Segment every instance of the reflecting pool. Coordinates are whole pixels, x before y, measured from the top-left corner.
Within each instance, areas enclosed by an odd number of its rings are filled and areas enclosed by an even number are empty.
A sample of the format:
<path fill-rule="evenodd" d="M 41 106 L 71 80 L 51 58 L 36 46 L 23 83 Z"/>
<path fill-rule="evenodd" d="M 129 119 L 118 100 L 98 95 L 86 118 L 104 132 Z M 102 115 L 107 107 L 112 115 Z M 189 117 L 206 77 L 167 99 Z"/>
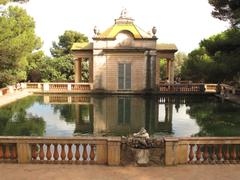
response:
<path fill-rule="evenodd" d="M 145 127 L 150 135 L 157 136 L 167 135 L 174 136 L 240 136 L 240 105 L 224 102 L 212 96 L 118 96 L 98 96 L 76 95 L 45 95 L 43 96 L 30 96 L 0 108 L 0 136 L 19 136 L 23 135 L 30 136 L 66 136 L 83 135 L 106 136 L 117 135 L 126 136 L 139 131 L 140 127 Z"/>

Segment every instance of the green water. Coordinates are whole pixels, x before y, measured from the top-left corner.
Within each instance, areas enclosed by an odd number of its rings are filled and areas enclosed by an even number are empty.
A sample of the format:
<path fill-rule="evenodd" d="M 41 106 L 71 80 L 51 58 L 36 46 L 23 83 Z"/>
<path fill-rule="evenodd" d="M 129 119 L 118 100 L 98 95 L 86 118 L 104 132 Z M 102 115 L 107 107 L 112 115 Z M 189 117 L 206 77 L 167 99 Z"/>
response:
<path fill-rule="evenodd" d="M 127 136 L 139 131 L 140 127 L 145 127 L 151 136 L 160 136 L 164 135 L 177 136 L 240 136 L 240 106 L 227 102 L 223 102 L 215 97 L 207 96 L 113 96 L 84 96 L 76 95 L 68 96 L 53 95 L 49 96 L 30 96 L 0 108 L 0 136 L 63 136 L 84 135 L 105 136 L 116 135 Z"/>

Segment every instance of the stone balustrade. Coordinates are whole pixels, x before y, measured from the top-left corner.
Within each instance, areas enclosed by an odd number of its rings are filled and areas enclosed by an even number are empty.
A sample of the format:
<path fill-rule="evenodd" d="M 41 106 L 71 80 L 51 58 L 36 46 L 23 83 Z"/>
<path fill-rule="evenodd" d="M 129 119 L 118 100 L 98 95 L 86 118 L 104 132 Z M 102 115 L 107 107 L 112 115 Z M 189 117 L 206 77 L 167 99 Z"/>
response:
<path fill-rule="evenodd" d="M 44 92 L 57 92 L 55 93 L 64 92 L 90 92 L 88 91 L 92 90 L 92 83 L 22 83 L 24 87 L 28 88 L 26 89 L 31 89 L 40 90 Z"/>
<path fill-rule="evenodd" d="M 217 84 L 205 84 L 205 92 L 210 93 L 216 93 L 217 91 Z"/>
<path fill-rule="evenodd" d="M 70 137 L 66 138 L 54 137 L 0 137 L 0 162 L 9 163 L 41 163 L 60 164 L 64 163 L 75 164 L 98 164 L 117 165 L 130 163 L 130 161 L 135 162 L 133 155 L 134 152 L 144 150 L 148 151 L 150 161 L 155 163 L 158 162 L 161 166 L 163 161 L 165 165 L 192 164 L 240 164 L 240 137 L 192 137 L 180 138 L 168 137 L 157 139 L 148 139 L 144 145 L 140 141 L 136 142 L 131 139 L 122 139 L 119 137 Z"/>
<path fill-rule="evenodd" d="M 71 163 L 78 164 L 95 164 L 120 165 L 120 150 L 121 138 L 115 137 L 109 137 L 105 138 L 97 137 L 76 137 L 66 138 L 44 137 L 0 137 L 0 162 L 27 163 Z"/>
<path fill-rule="evenodd" d="M 1 88 L 0 91 L 0 96 L 3 96 L 9 93 L 9 89 L 7 87 L 5 88 Z"/>
<path fill-rule="evenodd" d="M 158 88 L 160 93 L 165 93 L 182 94 L 200 94 L 205 92 L 204 84 L 192 83 L 190 84 L 159 84 Z"/>
<path fill-rule="evenodd" d="M 230 164 L 240 163 L 240 137 L 192 137 L 190 138 L 165 138 L 165 165 L 189 164 L 220 164 L 224 163 L 227 164 L 232 163 Z"/>

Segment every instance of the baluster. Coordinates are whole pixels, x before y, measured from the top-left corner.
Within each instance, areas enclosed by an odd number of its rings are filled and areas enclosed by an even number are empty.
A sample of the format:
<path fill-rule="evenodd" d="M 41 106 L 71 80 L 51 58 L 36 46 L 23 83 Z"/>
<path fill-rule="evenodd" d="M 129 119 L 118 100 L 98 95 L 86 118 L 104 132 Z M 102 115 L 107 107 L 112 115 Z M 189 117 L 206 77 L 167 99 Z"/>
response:
<path fill-rule="evenodd" d="M 230 158 L 229 151 L 229 145 L 226 145 L 226 151 L 224 155 L 224 163 L 227 163 L 228 165 L 229 161 L 229 156 Z"/>
<path fill-rule="evenodd" d="M 204 145 L 204 151 L 203 155 L 204 163 L 206 163 L 207 165 L 208 161 L 209 154 L 208 151 L 208 145 Z"/>
<path fill-rule="evenodd" d="M 76 144 L 76 148 L 75 159 L 78 161 L 80 158 L 79 145 L 80 144 Z"/>
<path fill-rule="evenodd" d="M 218 162 L 218 163 L 222 163 L 222 145 L 220 143 L 218 147 L 219 148 L 217 156 Z"/>
<path fill-rule="evenodd" d="M 3 159 L 3 151 L 2 144 L 0 144 L 0 160 Z"/>
<path fill-rule="evenodd" d="M 9 144 L 5 144 L 5 155 L 4 153 L 5 159 L 10 159 L 10 151 Z"/>
<path fill-rule="evenodd" d="M 47 151 L 46 156 L 48 161 L 51 160 L 52 154 L 50 148 L 51 144 L 47 144 Z"/>
<path fill-rule="evenodd" d="M 44 160 L 44 155 L 43 144 L 38 144 L 40 145 L 40 149 L 39 156 L 40 160 Z"/>
<path fill-rule="evenodd" d="M 201 145 L 199 144 L 197 145 L 196 158 L 197 159 L 196 163 L 198 163 L 198 164 L 202 162 L 200 161 L 201 157 Z"/>
<path fill-rule="evenodd" d="M 231 162 L 235 164 L 236 162 L 236 146 L 234 143 L 232 146 L 231 158 Z"/>
<path fill-rule="evenodd" d="M 211 161 L 212 159 L 211 163 L 214 164 L 216 163 L 216 149 L 215 151 L 216 147 L 215 145 L 212 145 L 212 148 Z"/>
<path fill-rule="evenodd" d="M 36 144 L 32 144 L 32 159 L 35 160 L 37 159 L 37 145 Z"/>
<path fill-rule="evenodd" d="M 54 160 L 57 161 L 59 157 L 58 148 L 58 144 L 54 144 L 54 152 L 53 157 L 54 155 Z"/>
<path fill-rule="evenodd" d="M 190 148 L 189 157 L 189 163 L 192 163 L 193 157 L 194 159 L 194 154 L 193 150 L 194 144 L 190 144 Z"/>
<path fill-rule="evenodd" d="M 13 144 L 12 145 L 11 158 L 14 159 L 18 158 L 17 157 L 16 146 L 17 145 Z"/>
<path fill-rule="evenodd" d="M 88 156 L 87 151 L 87 144 L 83 144 L 83 161 L 86 161 Z"/>
<path fill-rule="evenodd" d="M 65 144 L 61 144 L 61 159 L 64 160 L 65 160 L 66 156 L 65 149 Z"/>
<path fill-rule="evenodd" d="M 95 155 L 94 149 L 95 145 L 93 144 L 91 144 L 90 147 L 91 147 L 90 150 L 90 160 L 93 161 L 94 161 Z"/>
<path fill-rule="evenodd" d="M 72 144 L 68 144 L 68 160 L 70 160 L 71 161 L 73 157 L 72 148 Z"/>

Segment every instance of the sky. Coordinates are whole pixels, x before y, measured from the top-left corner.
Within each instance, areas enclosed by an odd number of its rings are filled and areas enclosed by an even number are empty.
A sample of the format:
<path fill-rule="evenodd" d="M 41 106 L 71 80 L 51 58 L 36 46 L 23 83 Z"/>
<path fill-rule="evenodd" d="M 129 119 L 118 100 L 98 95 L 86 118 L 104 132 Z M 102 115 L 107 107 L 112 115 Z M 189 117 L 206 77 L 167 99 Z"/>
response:
<path fill-rule="evenodd" d="M 135 19 L 135 24 L 147 32 L 151 30 L 154 25 L 157 29 L 158 42 L 163 43 L 175 43 L 180 51 L 187 53 L 198 47 L 199 42 L 203 39 L 208 37 L 214 34 L 219 33 L 225 30 L 229 27 L 229 23 L 218 20 L 212 17 L 211 14 L 213 7 L 208 4 L 208 0 L 31 0 L 27 3 L 22 5 L 34 19 L 36 23 L 36 33 L 44 41 L 43 48 L 46 54 L 50 55 L 49 49 L 54 41 L 58 41 L 58 36 L 63 34 L 65 30 L 74 30 L 82 33 L 88 36 L 90 41 L 92 41 L 93 33 L 93 29 L 95 25 L 100 29 L 100 33 L 109 27 L 114 24 L 114 19 L 118 18 L 123 8 L 127 8 L 129 16 Z"/>

